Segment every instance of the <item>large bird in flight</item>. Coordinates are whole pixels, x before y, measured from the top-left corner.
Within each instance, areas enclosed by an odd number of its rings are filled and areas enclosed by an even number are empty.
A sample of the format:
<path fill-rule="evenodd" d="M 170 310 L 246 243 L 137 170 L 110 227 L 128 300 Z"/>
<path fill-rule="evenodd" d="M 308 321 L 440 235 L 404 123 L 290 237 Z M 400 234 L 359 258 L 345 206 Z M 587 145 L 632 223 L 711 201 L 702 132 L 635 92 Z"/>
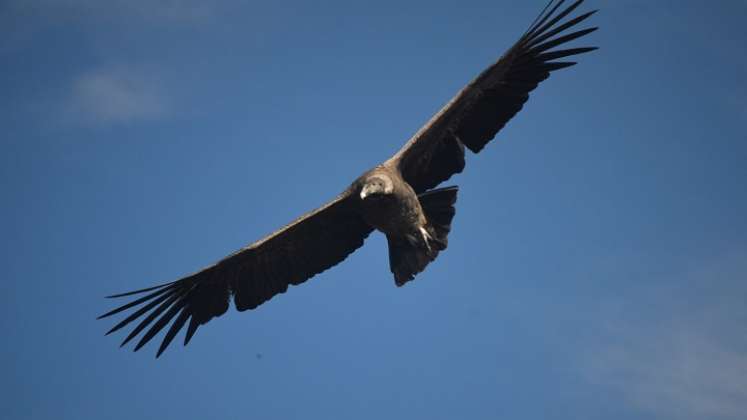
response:
<path fill-rule="evenodd" d="M 110 329 L 108 334 L 139 321 L 123 341 L 122 346 L 145 331 L 134 349 L 138 350 L 171 322 L 158 350 L 157 357 L 165 350 L 179 331 L 188 325 L 184 339 L 185 346 L 200 326 L 225 313 L 232 296 L 237 310 L 242 311 L 255 308 L 271 298 L 337 264 L 362 245 L 366 237 L 375 229 L 385 233 L 388 242 L 390 267 L 398 287 L 410 281 L 446 248 L 458 187 L 432 189 L 464 169 L 465 163 L 465 147 L 477 154 L 523 106 L 532 91 L 553 72 L 576 64 L 557 60 L 591 51 L 594 47 L 557 49 L 565 44 L 594 31 L 596 27 L 570 31 L 596 11 L 589 12 L 565 19 L 584 2 L 578 0 L 560 10 L 566 0 L 551 0 L 518 41 L 496 62 L 481 73 L 442 108 L 391 158 L 360 176 L 343 192 L 327 204 L 302 216 L 268 236 L 243 248 L 213 265 L 176 281 L 136 291 L 110 296 L 114 298 L 137 296 L 134 300 L 100 316 L 104 318 L 128 310 L 134 311 Z"/>

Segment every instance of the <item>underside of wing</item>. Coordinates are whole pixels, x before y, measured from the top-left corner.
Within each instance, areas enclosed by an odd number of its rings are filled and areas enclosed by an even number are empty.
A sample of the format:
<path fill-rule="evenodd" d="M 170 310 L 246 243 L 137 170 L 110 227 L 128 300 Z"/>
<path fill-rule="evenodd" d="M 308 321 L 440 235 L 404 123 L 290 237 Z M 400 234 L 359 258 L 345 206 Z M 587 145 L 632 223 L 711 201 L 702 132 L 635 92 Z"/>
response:
<path fill-rule="evenodd" d="M 523 106 L 532 91 L 553 72 L 577 64 L 570 61 L 557 61 L 565 58 L 592 51 L 596 47 L 563 48 L 565 44 L 594 31 L 596 27 L 570 31 L 597 11 L 591 11 L 563 21 L 582 4 L 584 0 L 578 0 L 563 9 L 559 8 L 566 2 L 552 0 L 522 37 L 494 64 L 489 67 L 463 89 L 424 126 L 407 143 L 389 162 L 398 166 L 406 181 L 412 185 L 416 192 L 422 192 L 434 187 L 464 169 L 464 146 L 477 154 Z"/>
<path fill-rule="evenodd" d="M 178 332 L 188 325 L 184 340 L 185 346 L 200 326 L 226 312 L 232 295 L 236 308 L 240 311 L 255 308 L 277 294 L 285 292 L 289 285 L 297 285 L 344 260 L 348 255 L 361 246 L 372 229 L 361 219 L 351 199 L 350 192 L 346 191 L 328 204 L 299 218 L 265 238 L 242 249 L 211 266 L 177 281 L 141 290 L 110 296 L 110 298 L 133 297 L 133 300 L 100 316 L 102 318 L 125 312 L 129 314 L 106 333 L 109 334 L 138 321 L 121 344 L 124 345 L 143 332 L 134 350 L 138 350 L 171 323 L 161 343 L 157 357 L 166 349 Z"/>

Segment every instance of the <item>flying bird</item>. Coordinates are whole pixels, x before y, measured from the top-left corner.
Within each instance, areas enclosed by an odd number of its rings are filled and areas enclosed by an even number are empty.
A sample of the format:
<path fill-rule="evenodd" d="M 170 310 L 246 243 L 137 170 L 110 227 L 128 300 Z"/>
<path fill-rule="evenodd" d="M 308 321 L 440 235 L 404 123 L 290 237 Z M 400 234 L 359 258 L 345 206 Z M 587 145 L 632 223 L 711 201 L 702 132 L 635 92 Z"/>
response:
<path fill-rule="evenodd" d="M 561 9 L 566 0 L 551 0 L 518 41 L 497 60 L 461 90 L 422 127 L 394 156 L 355 179 L 347 189 L 325 205 L 302 216 L 266 237 L 247 246 L 206 268 L 173 282 L 107 297 L 111 298 L 134 297 L 131 301 L 100 316 L 104 318 L 129 310 L 133 311 L 106 333 L 110 334 L 138 320 L 121 345 L 125 345 L 145 330 L 134 349 L 138 350 L 169 324 L 156 355 L 160 356 L 186 324 L 185 345 L 189 342 L 199 327 L 226 312 L 232 297 L 237 311 L 253 309 L 275 296 L 339 263 L 361 246 L 372 231 L 377 230 L 385 234 L 388 242 L 389 263 L 396 285 L 401 286 L 410 281 L 446 248 L 457 197 L 457 186 L 433 189 L 465 168 L 465 148 L 477 154 L 523 106 L 532 91 L 555 71 L 569 67 L 577 63 L 558 60 L 595 50 L 597 47 L 557 48 L 598 29 L 594 27 L 579 30 L 575 27 L 597 11 L 591 11 L 567 19 L 585 0 L 578 0 Z"/>

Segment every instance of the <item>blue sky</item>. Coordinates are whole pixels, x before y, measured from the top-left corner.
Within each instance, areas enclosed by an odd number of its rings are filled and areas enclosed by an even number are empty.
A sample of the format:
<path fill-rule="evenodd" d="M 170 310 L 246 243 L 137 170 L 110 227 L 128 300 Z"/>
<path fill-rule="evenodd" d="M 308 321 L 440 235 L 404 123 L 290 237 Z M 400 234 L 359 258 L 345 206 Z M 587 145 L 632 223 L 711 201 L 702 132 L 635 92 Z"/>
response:
<path fill-rule="evenodd" d="M 450 247 L 417 280 L 398 290 L 388 270 L 386 243 L 378 233 L 344 263 L 249 313 L 231 312 L 200 330 L 188 347 L 174 346 L 156 361 L 152 344 L 136 354 L 117 346 L 123 335 L 102 336 L 112 323 L 94 319 L 112 306 L 103 296 L 170 280 L 205 266 L 332 198 L 360 173 L 393 154 L 443 103 L 514 41 L 544 6 L 543 2 L 253 2 L 41 0 L 7 0 L 0 4 L 0 163 L 3 283 L 0 309 L 3 411 L 9 419 L 153 418 L 298 419 L 322 418 L 541 419 L 738 419 L 747 411 L 747 218 L 747 162 L 746 1 L 588 1 L 585 7 L 602 9 L 592 22 L 602 28 L 585 42 L 602 48 L 541 85 L 521 112 L 481 154 L 468 156 L 467 171 L 448 182 L 461 187 Z"/>

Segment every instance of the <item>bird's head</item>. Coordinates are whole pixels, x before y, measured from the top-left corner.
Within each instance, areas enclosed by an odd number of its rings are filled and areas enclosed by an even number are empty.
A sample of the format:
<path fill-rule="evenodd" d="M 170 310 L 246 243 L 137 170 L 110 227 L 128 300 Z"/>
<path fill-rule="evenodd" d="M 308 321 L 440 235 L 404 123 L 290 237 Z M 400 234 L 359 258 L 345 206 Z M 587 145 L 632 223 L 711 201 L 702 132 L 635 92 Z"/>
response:
<path fill-rule="evenodd" d="M 366 179 L 360 191 L 360 199 L 365 200 L 368 198 L 380 198 L 392 193 L 393 191 L 393 183 L 388 176 L 382 174 L 378 174 Z"/>

